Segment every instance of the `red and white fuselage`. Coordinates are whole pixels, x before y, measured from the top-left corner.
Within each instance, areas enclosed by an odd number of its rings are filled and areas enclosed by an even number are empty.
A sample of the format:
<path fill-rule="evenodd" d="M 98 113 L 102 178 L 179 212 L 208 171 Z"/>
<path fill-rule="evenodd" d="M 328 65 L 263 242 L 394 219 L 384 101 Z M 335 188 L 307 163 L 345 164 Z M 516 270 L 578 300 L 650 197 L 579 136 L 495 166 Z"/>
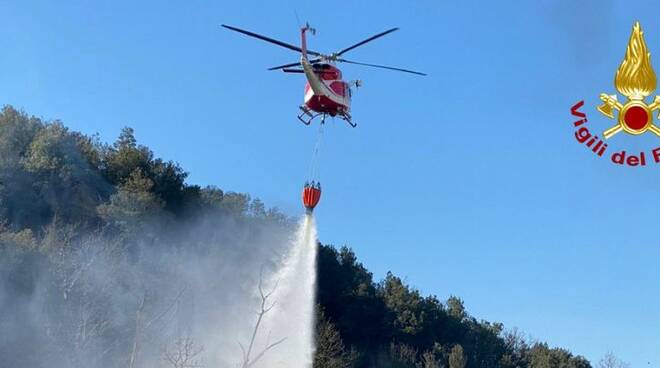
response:
<path fill-rule="evenodd" d="M 302 63 L 308 81 L 305 86 L 304 102 L 306 107 L 313 111 L 326 114 L 333 116 L 339 115 L 341 116 L 348 115 L 350 111 L 351 91 L 348 83 L 342 80 L 342 75 L 340 70 L 332 64 L 324 63 L 318 63 L 311 65 L 307 60 L 303 60 Z"/>
<path fill-rule="evenodd" d="M 305 86 L 304 105 L 307 109 L 322 114 L 326 114 L 332 116 L 339 116 L 350 120 L 350 114 L 351 92 L 349 84 L 343 80 L 341 71 L 334 65 L 323 60 L 319 62 L 310 63 L 307 53 L 306 40 L 306 31 L 311 29 L 307 26 L 301 29 L 302 49 L 301 63 L 307 82 Z"/>

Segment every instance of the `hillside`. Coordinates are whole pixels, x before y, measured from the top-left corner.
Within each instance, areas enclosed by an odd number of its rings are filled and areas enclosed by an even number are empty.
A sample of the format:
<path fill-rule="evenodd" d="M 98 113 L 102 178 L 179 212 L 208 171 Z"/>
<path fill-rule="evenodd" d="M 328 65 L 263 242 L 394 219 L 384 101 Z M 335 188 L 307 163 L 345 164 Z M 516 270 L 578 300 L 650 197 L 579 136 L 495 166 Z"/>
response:
<path fill-rule="evenodd" d="M 223 346 L 235 343 L 231 322 L 243 318 L 237 301 L 249 299 L 248 292 L 262 269 L 272 267 L 278 260 L 273 254 L 295 226 L 295 220 L 245 193 L 226 192 L 218 187 L 202 187 L 186 183 L 186 172 L 178 164 L 156 157 L 150 149 L 137 143 L 131 128 L 124 128 L 115 142 L 110 145 L 68 129 L 60 121 L 43 121 L 6 105 L 0 114 L 0 355 L 4 367 L 182 367 L 205 366 L 193 353 L 212 350 L 221 362 L 233 361 Z M 317 348 L 315 367 L 471 367 L 519 367 L 524 368 L 591 367 L 590 363 L 580 355 L 523 337 L 519 332 L 506 330 L 502 324 L 480 320 L 470 315 L 460 298 L 454 296 L 442 302 L 434 296 L 424 296 L 391 273 L 383 280 L 374 280 L 372 274 L 360 263 L 351 249 L 319 244 Z M 168 359 L 173 348 L 192 357 L 184 362 Z M 210 337 L 209 325 L 222 332 L 220 337 Z"/>

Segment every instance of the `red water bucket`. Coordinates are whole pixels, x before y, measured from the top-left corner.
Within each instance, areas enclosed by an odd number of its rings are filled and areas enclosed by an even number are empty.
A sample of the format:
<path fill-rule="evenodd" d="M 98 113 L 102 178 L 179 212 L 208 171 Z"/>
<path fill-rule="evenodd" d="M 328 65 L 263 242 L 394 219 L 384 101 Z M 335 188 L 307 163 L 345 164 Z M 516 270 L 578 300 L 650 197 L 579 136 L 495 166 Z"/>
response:
<path fill-rule="evenodd" d="M 303 203 L 305 208 L 310 212 L 316 207 L 320 200 L 321 192 L 320 186 L 315 186 L 306 184 L 303 190 L 302 197 Z"/>

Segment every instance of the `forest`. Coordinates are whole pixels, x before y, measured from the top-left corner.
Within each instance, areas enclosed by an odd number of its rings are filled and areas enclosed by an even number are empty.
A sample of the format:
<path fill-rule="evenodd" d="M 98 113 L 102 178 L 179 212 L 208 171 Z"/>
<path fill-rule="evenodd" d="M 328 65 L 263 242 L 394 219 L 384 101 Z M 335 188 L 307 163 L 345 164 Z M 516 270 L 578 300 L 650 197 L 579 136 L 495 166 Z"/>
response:
<path fill-rule="evenodd" d="M 138 143 L 132 128 L 124 128 L 112 144 L 100 142 L 98 138 L 71 131 L 60 121 L 46 121 L 6 105 L 0 114 L 0 365 L 7 367 L 209 367 L 209 362 L 202 358 L 207 353 L 226 366 L 236 366 L 230 347 L 241 338 L 232 331 L 242 317 L 241 301 L 250 301 L 249 289 L 259 277 L 259 269 L 274 267 L 273 246 L 289 235 L 297 220 L 247 194 L 225 191 L 219 186 L 202 187 L 186 182 L 187 172 L 176 163 L 158 157 L 147 147 Z M 319 243 L 315 368 L 371 367 L 450 368 L 588 368 L 592 364 L 579 354 L 538 341 L 517 330 L 472 316 L 457 295 L 442 301 L 433 295 L 424 295 L 392 273 L 377 281 L 350 248 Z"/>

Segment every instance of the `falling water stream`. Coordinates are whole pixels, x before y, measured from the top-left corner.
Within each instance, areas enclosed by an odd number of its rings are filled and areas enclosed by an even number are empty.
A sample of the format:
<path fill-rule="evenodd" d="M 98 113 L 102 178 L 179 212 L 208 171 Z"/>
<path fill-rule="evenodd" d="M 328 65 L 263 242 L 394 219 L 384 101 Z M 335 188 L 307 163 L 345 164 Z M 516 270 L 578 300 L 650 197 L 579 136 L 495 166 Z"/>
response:
<path fill-rule="evenodd" d="M 269 305 L 274 305 L 271 311 L 264 315 L 263 326 L 256 344 L 264 347 L 282 340 L 279 344 L 266 352 L 256 367 L 271 368 L 281 367 L 294 368 L 307 368 L 312 366 L 314 350 L 314 330 L 315 316 L 317 237 L 315 221 L 312 215 L 305 215 L 293 239 L 293 243 L 283 264 L 264 288 L 266 293 L 273 292 L 269 297 Z"/>

